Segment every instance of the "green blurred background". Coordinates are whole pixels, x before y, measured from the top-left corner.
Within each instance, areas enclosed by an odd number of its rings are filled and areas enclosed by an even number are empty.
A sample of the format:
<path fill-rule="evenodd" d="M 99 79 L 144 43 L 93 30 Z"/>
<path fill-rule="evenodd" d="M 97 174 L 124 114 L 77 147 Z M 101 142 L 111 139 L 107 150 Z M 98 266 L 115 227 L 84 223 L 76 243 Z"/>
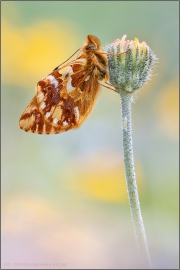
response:
<path fill-rule="evenodd" d="M 133 140 L 136 172 L 142 210 L 153 266 L 157 269 L 178 269 L 178 245 L 179 234 L 178 213 L 178 100 L 179 68 L 178 64 L 179 54 L 179 26 L 178 1 L 111 1 L 73 2 L 39 1 L 5 1 L 1 4 L 2 12 L 2 99 L 1 103 L 2 123 L 2 268 L 24 269 L 31 268 L 35 269 L 88 268 L 118 269 L 139 268 L 138 255 L 127 197 L 123 165 L 120 96 L 107 89 L 102 90 L 93 112 L 80 129 L 59 135 L 45 136 L 25 133 L 17 127 L 19 118 L 35 93 L 34 88 L 36 83 L 81 47 L 87 34 L 97 35 L 104 46 L 127 33 L 127 39 L 138 37 L 140 42 L 145 41 L 157 55 L 159 62 L 152 78 L 140 92 L 139 97 L 133 105 Z"/>

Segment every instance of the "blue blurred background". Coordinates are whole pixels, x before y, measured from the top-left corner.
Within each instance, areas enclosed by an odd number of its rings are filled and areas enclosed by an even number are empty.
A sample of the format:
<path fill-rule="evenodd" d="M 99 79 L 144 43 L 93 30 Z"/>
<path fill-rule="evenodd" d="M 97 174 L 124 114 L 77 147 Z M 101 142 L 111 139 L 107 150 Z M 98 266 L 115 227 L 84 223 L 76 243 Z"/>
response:
<path fill-rule="evenodd" d="M 92 114 L 80 129 L 59 135 L 45 136 L 25 133 L 17 127 L 19 118 L 33 96 L 36 82 L 49 73 L 82 46 L 88 33 L 98 36 L 104 46 L 127 33 L 127 39 L 138 38 L 140 42 L 145 41 L 156 54 L 159 62 L 152 78 L 142 89 L 132 109 L 134 155 L 136 172 L 143 217 L 153 264 L 155 269 L 178 269 L 178 245 L 179 234 L 178 213 L 178 142 L 179 118 L 178 114 L 179 58 L 179 2 L 175 1 L 91 1 L 84 2 L 78 1 L 63 2 L 49 1 L 5 1 L 1 3 L 2 13 L 2 80 L 1 84 L 2 90 L 1 112 L 2 116 L 2 269 L 36 269 L 91 268 L 116 269 L 139 268 L 138 254 L 128 202 L 125 181 L 122 153 L 121 113 L 120 96 L 107 89 L 103 88 Z"/>

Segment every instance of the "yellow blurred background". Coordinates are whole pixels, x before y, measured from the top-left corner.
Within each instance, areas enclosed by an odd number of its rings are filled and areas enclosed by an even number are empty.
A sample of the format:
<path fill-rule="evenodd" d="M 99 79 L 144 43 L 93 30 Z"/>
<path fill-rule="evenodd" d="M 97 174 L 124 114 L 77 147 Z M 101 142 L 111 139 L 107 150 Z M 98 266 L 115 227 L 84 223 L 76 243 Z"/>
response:
<path fill-rule="evenodd" d="M 128 202 L 125 181 L 122 152 L 121 112 L 119 96 L 108 89 L 102 90 L 93 112 L 80 129 L 59 135 L 45 136 L 25 133 L 17 127 L 19 118 L 35 93 L 34 89 L 36 82 L 49 73 L 58 65 L 63 62 L 82 45 L 88 33 L 98 36 L 104 46 L 127 33 L 127 39 L 139 38 L 140 42 L 145 41 L 156 54 L 159 62 L 152 78 L 143 88 L 132 108 L 133 140 L 136 172 L 143 217 L 153 264 L 155 269 L 178 269 L 178 241 L 179 237 L 178 210 L 178 135 L 179 125 L 178 108 L 179 68 L 178 64 L 179 54 L 178 2 L 172 1 L 103 1 L 82 2 L 78 1 L 63 2 L 49 1 L 3 1 L 1 5 L 2 14 L 1 23 L 2 46 L 1 59 L 2 67 L 1 80 L 2 96 L 1 104 L 2 122 L 2 264 L 2 269 L 61 269 L 72 268 L 135 269 L 140 267 Z"/>

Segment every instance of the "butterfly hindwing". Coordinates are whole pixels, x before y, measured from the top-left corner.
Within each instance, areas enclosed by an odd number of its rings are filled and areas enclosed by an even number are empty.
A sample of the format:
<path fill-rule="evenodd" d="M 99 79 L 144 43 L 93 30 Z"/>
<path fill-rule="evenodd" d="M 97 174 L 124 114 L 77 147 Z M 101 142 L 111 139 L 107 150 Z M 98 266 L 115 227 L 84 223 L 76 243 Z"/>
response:
<path fill-rule="evenodd" d="M 36 84 L 36 96 L 32 100 L 20 118 L 19 125 L 23 130 L 30 132 L 41 134 L 57 134 L 72 129 L 78 128 L 83 122 L 91 111 L 95 98 L 99 91 L 99 83 L 93 78 L 93 72 L 89 72 L 86 68 L 86 59 L 80 59 L 76 60 L 61 68 L 55 70 Z"/>

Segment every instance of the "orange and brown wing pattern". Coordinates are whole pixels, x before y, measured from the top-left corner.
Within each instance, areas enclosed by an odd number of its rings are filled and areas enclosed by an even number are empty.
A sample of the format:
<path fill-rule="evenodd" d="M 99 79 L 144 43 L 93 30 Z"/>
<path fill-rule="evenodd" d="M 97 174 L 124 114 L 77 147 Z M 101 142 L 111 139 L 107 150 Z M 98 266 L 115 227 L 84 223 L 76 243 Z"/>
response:
<path fill-rule="evenodd" d="M 68 65 L 54 71 L 36 84 L 36 95 L 27 107 L 21 117 L 19 123 L 20 128 L 26 131 L 41 134 L 55 134 L 78 128 L 83 122 L 91 111 L 94 101 L 99 91 L 99 83 L 93 76 L 93 72 L 91 72 L 86 67 L 86 59 L 77 59 Z"/>

